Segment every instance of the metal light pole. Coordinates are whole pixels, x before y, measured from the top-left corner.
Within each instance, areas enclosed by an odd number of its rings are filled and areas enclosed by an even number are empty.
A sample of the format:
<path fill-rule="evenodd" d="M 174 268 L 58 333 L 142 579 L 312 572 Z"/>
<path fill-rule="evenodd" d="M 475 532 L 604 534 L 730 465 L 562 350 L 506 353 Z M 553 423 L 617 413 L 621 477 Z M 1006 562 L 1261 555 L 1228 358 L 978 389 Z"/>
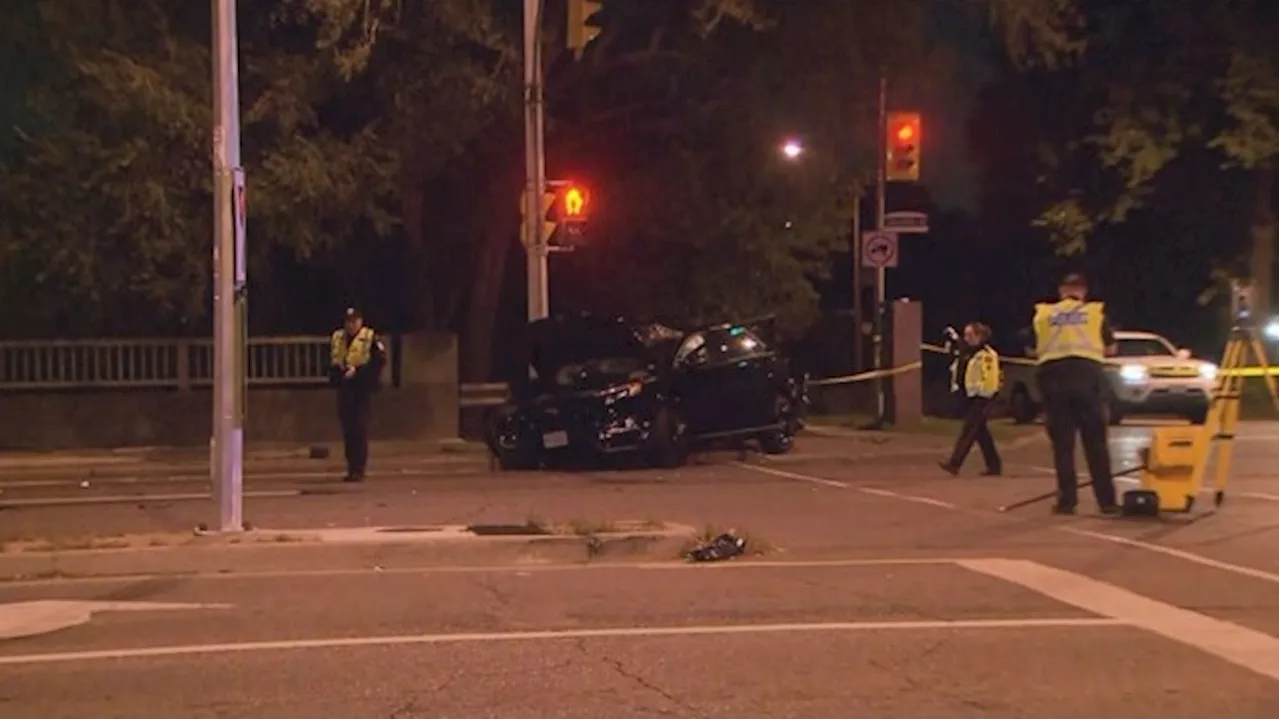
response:
<path fill-rule="evenodd" d="M 878 131 L 877 199 L 875 225 L 877 230 L 884 230 L 887 147 L 885 140 L 887 129 L 887 78 L 882 74 L 879 80 L 878 119 L 877 123 Z M 873 343 L 873 361 L 876 371 L 885 367 L 884 328 L 886 269 L 882 266 L 876 269 L 874 330 Z M 885 378 L 876 379 L 877 395 L 877 423 L 883 423 L 886 417 L 886 403 Z"/>
<path fill-rule="evenodd" d="M 245 355 L 247 308 L 246 301 L 244 173 L 241 167 L 235 0 L 212 0 L 214 119 L 213 144 L 214 200 L 214 237 L 212 258 L 214 319 L 213 388 L 213 434 L 211 444 L 211 480 L 219 511 L 219 529 L 225 533 L 243 530 L 242 481 L 243 433 L 245 410 Z"/>
<path fill-rule="evenodd" d="M 540 34 L 543 0 L 524 0 L 524 101 L 525 141 L 525 205 L 524 242 L 527 264 L 527 299 L 528 319 L 532 321 L 547 317 L 549 313 L 548 264 L 549 249 L 542 237 L 542 201 L 545 185 L 544 113 Z"/>

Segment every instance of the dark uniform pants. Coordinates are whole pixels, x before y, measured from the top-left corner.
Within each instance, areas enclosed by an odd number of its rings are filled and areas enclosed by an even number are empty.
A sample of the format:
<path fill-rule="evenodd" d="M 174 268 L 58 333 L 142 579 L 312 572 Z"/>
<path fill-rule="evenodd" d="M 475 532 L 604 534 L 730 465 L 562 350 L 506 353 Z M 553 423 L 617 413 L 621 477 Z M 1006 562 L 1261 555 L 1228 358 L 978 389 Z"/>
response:
<path fill-rule="evenodd" d="M 999 474 L 1002 470 L 1002 462 L 987 423 L 993 403 L 993 399 L 980 397 L 967 397 L 963 406 L 963 422 L 961 431 L 948 464 L 956 469 L 960 468 L 975 442 L 979 447 L 988 471 Z"/>
<path fill-rule="evenodd" d="M 1093 492 L 1100 508 L 1116 505 L 1116 495 L 1111 474 L 1111 464 L 1107 437 L 1106 396 L 1106 380 L 1101 364 L 1084 358 L 1066 358 L 1047 362 L 1039 367 L 1037 379 L 1045 405 L 1045 417 L 1047 433 L 1052 444 L 1058 491 L 1058 506 L 1073 509 L 1077 503 L 1077 479 L 1075 465 L 1075 439 L 1079 433 L 1091 480 Z"/>
<path fill-rule="evenodd" d="M 345 457 L 349 475 L 362 476 L 366 470 L 368 458 L 368 429 L 370 418 L 371 392 L 364 388 L 350 384 L 344 384 L 338 388 L 338 409 L 343 438 Z"/>

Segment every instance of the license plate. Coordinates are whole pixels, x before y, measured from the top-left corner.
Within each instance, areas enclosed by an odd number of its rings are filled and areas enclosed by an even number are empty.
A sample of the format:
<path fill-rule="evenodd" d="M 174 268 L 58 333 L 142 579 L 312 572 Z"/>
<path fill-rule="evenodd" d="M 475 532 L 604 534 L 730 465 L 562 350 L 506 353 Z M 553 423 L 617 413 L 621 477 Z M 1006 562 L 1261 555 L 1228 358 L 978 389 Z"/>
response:
<path fill-rule="evenodd" d="M 568 436 L 565 431 L 544 432 L 543 439 L 543 447 L 549 449 L 562 448 L 569 444 Z"/>

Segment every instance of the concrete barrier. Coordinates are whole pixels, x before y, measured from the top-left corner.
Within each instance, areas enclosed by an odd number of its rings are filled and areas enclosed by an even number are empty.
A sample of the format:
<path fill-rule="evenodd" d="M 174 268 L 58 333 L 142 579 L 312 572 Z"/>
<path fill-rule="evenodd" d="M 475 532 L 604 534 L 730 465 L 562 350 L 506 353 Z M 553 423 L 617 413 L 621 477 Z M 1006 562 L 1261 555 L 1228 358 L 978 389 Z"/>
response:
<path fill-rule="evenodd" d="M 134 389 L 15 391 L 0 393 L 0 450 L 46 450 L 140 446 L 201 446 L 209 442 L 212 410 L 211 395 L 207 389 Z M 456 341 L 453 335 L 405 335 L 399 342 L 396 373 L 388 372 L 374 400 L 371 424 L 371 440 L 413 440 L 458 436 L 458 394 Z M 247 395 L 246 442 L 331 442 L 340 439 L 334 390 L 323 386 L 291 388 L 253 387 Z"/>

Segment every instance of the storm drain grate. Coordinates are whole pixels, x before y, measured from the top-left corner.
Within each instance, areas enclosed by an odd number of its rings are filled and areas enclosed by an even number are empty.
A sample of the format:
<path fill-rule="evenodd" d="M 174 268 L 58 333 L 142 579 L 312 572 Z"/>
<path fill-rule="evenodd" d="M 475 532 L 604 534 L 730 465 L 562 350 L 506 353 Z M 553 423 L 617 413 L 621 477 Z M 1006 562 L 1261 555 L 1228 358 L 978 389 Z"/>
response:
<path fill-rule="evenodd" d="M 520 525 L 472 525 L 467 527 L 467 531 L 479 536 L 542 536 L 552 534 L 547 529 L 533 524 L 522 524 Z"/>

